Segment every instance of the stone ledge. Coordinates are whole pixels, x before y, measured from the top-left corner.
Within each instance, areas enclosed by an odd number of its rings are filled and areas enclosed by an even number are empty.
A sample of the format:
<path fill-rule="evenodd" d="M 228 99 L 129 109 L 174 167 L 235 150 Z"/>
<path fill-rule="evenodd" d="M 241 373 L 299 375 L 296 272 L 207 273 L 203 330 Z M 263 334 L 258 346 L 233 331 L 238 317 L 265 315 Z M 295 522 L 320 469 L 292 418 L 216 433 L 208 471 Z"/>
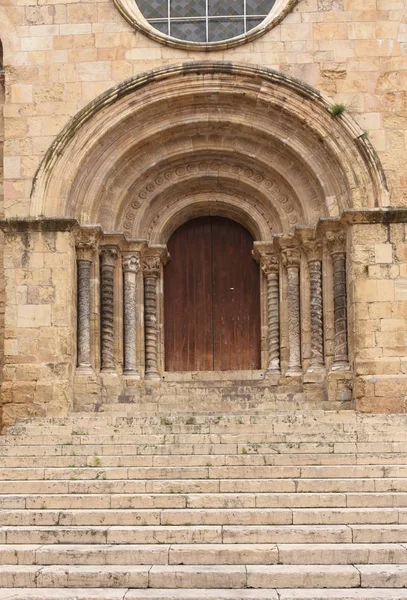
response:
<path fill-rule="evenodd" d="M 13 233 L 33 231 L 38 232 L 70 232 L 79 228 L 79 223 L 76 219 L 70 218 L 40 217 L 42 218 L 14 218 L 0 219 L 0 229 L 5 233 Z"/>

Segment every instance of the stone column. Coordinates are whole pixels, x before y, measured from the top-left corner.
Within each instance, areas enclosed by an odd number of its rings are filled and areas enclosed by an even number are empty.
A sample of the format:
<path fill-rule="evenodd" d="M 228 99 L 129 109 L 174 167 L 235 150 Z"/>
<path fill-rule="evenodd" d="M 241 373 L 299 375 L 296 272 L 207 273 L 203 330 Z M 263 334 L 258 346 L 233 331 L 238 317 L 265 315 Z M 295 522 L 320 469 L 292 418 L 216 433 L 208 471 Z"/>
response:
<path fill-rule="evenodd" d="M 289 359 L 288 368 L 286 376 L 297 376 L 302 374 L 301 361 L 301 341 L 300 318 L 300 270 L 301 254 L 298 247 L 283 247 L 282 254 L 283 263 L 287 269 L 288 291 L 288 319 Z"/>
<path fill-rule="evenodd" d="M 101 279 L 100 283 L 101 289 L 101 371 L 111 371 L 115 369 L 114 358 L 114 277 L 115 261 L 117 257 L 117 250 L 112 247 L 106 247 L 101 250 L 100 259 Z"/>
<path fill-rule="evenodd" d="M 143 260 L 144 293 L 145 329 L 145 380 L 159 380 L 160 376 L 158 372 L 157 361 L 157 284 L 160 273 L 160 266 L 161 262 L 159 256 L 145 256 Z"/>
<path fill-rule="evenodd" d="M 280 331 L 279 308 L 279 259 L 277 253 L 261 254 L 260 263 L 262 269 L 267 278 L 267 310 L 268 330 L 267 334 L 268 348 L 268 366 L 266 376 L 280 375 Z"/>
<path fill-rule="evenodd" d="M 322 242 L 319 240 L 308 240 L 304 245 L 308 260 L 310 285 L 310 305 L 311 339 L 311 357 L 308 372 L 315 372 L 324 370 L 324 336 L 323 313 L 322 265 Z"/>
<path fill-rule="evenodd" d="M 140 253 L 127 254 L 123 255 L 123 296 L 124 324 L 124 374 L 132 375 L 133 378 L 140 378 L 137 366 L 136 351 L 136 284 L 137 274 L 140 269 Z"/>
<path fill-rule="evenodd" d="M 92 261 L 87 252 L 81 249 L 77 249 L 77 343 L 77 367 L 79 371 L 86 372 L 91 370 L 91 339 L 90 328 L 91 302 L 90 285 Z"/>
<path fill-rule="evenodd" d="M 333 266 L 333 282 L 334 304 L 334 359 L 331 370 L 349 370 L 348 353 L 347 309 L 346 261 L 346 232 L 327 232 L 326 236 Z"/>

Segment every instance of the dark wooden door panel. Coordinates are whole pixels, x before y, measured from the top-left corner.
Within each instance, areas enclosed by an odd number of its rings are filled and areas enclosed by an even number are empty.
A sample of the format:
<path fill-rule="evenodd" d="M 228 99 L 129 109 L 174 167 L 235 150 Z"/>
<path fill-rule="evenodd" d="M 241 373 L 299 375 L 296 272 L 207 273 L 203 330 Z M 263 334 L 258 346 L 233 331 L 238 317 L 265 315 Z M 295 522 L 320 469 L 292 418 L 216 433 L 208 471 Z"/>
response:
<path fill-rule="evenodd" d="M 171 259 L 165 270 L 164 278 L 165 318 L 164 322 L 166 371 L 213 370 L 212 316 L 212 269 L 211 224 L 209 219 L 195 219 L 184 224 L 171 238 L 168 244 Z"/>
<path fill-rule="evenodd" d="M 213 281 L 213 302 L 214 370 L 232 370 L 255 369 L 260 368 L 260 305 L 259 268 L 251 255 L 253 240 L 248 231 L 240 225 L 227 219 L 217 219 L 212 225 Z"/>
<path fill-rule="evenodd" d="M 245 228 L 230 220 L 218 217 L 205 217 L 189 221 L 175 232 L 167 245 L 172 259 L 165 269 L 164 282 L 164 322 L 166 371 L 236 370 L 260 368 L 260 307 L 259 268 L 251 256 L 253 240 Z"/>

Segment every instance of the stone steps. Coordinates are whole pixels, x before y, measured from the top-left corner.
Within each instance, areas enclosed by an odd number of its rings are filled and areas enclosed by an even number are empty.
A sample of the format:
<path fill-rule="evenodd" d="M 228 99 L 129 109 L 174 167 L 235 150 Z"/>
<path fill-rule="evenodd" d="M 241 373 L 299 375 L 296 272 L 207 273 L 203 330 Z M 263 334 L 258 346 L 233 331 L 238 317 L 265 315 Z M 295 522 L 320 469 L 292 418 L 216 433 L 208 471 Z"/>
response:
<path fill-rule="evenodd" d="M 90 414 L 17 423 L 0 442 L 0 598 L 23 600 L 132 600 L 223 600 L 324 600 L 402 600 L 407 580 L 407 416 L 392 415 L 374 416 L 320 412 L 226 415 L 119 416 Z"/>
<path fill-rule="evenodd" d="M 248 589 L 236 590 L 214 589 L 171 589 L 163 590 L 147 589 L 135 590 L 123 588 L 119 589 L 63 589 L 6 589 L 0 590 L 0 600 L 405 600 L 407 596 L 407 590 L 399 589 L 394 590 L 390 589 L 357 588 L 343 589 L 302 589 L 298 590 L 286 589 L 260 589 L 252 590 Z"/>
<path fill-rule="evenodd" d="M 294 454 L 234 454 L 158 455 L 147 454 L 141 455 L 133 454 L 117 456 L 113 455 L 95 455 L 81 454 L 81 446 L 76 451 L 72 450 L 70 455 L 32 456 L 28 455 L 20 456 L 7 456 L 1 458 L 1 468 L 28 468 L 80 468 L 155 467 L 178 467 L 180 462 L 180 455 L 184 467 L 204 467 L 235 466 L 247 467 L 270 466 L 284 467 L 301 466 L 361 466 L 368 465 L 394 466 L 398 465 L 407 467 L 407 454 L 380 453 L 359 455 L 357 453 L 351 454 L 328 453 Z"/>
<path fill-rule="evenodd" d="M 0 565 L 0 587 L 39 588 L 94 587 L 96 582 L 101 588 L 118 587 L 165 589 L 194 588 L 209 589 L 213 588 L 230 589 L 252 588 L 256 589 L 295 588 L 335 588 L 340 580 L 342 588 L 405 588 L 407 584 L 407 565 L 402 564 L 378 565 L 178 565 L 55 565 L 50 566 L 36 565 Z"/>
<path fill-rule="evenodd" d="M 401 493 L 407 491 L 407 478 L 359 478 L 293 479 L 287 480 L 283 478 L 275 479 L 179 479 L 137 480 L 125 479 L 101 480 L 96 476 L 92 479 L 81 479 L 71 470 L 69 479 L 63 480 L 54 479 L 30 480 L 17 479 L 0 481 L 0 495 L 7 494 L 100 494 L 147 494 L 234 493 L 289 493 L 293 492 L 302 493 L 367 493 L 371 492 L 382 493 L 396 492 Z"/>
<path fill-rule="evenodd" d="M 380 508 L 407 508 L 407 492 L 365 493 L 361 492 L 349 493 L 308 493 L 304 492 L 290 493 L 230 493 L 164 494 L 87 494 L 54 494 L 26 495 L 22 494 L 0 495 L 0 509 L 34 509 L 38 510 L 51 509 L 119 509 L 194 508 L 222 509 L 247 508 Z"/>
<path fill-rule="evenodd" d="M 145 526 L 156 525 L 173 526 L 186 525 L 276 525 L 373 524 L 407 524 L 407 509 L 391 508 L 365 508 L 301 508 L 225 508 L 221 510 L 212 508 L 154 509 L 92 509 L 34 510 L 30 509 L 16 510 L 3 509 L 0 513 L 0 526 L 55 526 L 112 525 L 122 526 L 140 525 Z"/>
<path fill-rule="evenodd" d="M 101 525 L 81 526 L 58 525 L 54 526 L 2 526 L 0 530 L 0 544 L 76 544 L 178 544 L 182 543 L 193 544 L 211 543 L 250 544 L 271 544 L 292 543 L 296 544 L 353 543 L 407 543 L 407 525 L 403 524 L 304 525 L 196 525 L 182 524 L 184 525 L 118 526 Z"/>
<path fill-rule="evenodd" d="M 259 466 L 236 466 L 232 465 L 224 466 L 214 466 L 210 464 L 205 466 L 137 467 L 102 467 L 98 466 L 88 467 L 48 467 L 0 468 L 0 481 L 11 480 L 70 480 L 75 479 L 133 480 L 194 480 L 265 479 L 286 479 L 290 480 L 313 479 L 321 480 L 326 479 L 407 478 L 407 465 L 336 465 L 322 466 L 318 465 L 286 466 L 265 465 Z"/>
<path fill-rule="evenodd" d="M 340 564 L 389 564 L 394 563 L 407 564 L 407 544 L 338 544 L 200 544 L 190 545 L 186 544 L 158 545 L 145 544 L 133 545 L 101 545 L 95 544 L 71 545 L 0 545 L 0 564 L 5 565 L 136 565 L 196 565 L 259 564 L 268 565 L 275 564 L 290 565 L 301 564 L 305 565 Z"/>
<path fill-rule="evenodd" d="M 26 439 L 22 437 L 18 444 L 0 445 L 0 457 L 30 457 L 87 456 L 115 456 L 119 461 L 121 456 L 151 456 L 156 460 L 163 456 L 169 457 L 174 456 L 233 456 L 272 456 L 287 461 L 287 456 L 301 459 L 302 454 L 306 455 L 327 457 L 334 456 L 354 457 L 360 461 L 370 457 L 383 456 L 385 463 L 393 458 L 396 464 L 399 458 L 407 454 L 407 444 L 394 442 L 382 443 L 300 443 L 261 443 L 255 444 L 251 442 L 227 444 L 142 444 L 108 444 L 104 446 L 99 444 L 86 444 L 74 443 L 75 440 L 59 445 L 54 444 L 44 445 L 29 445 L 21 442 Z"/>

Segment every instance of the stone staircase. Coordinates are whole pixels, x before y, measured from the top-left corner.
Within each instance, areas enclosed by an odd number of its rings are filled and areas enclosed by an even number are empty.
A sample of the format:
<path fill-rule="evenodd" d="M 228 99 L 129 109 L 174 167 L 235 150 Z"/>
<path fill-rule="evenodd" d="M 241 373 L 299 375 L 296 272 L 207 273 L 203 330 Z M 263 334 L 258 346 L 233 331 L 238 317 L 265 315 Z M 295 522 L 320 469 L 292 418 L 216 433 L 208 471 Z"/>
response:
<path fill-rule="evenodd" d="M 37 600 L 357 600 L 407 600 L 407 541 L 407 415 L 359 415 L 351 411 L 333 412 L 307 411 L 301 412 L 218 414 L 131 415 L 78 413 L 66 418 L 19 421 L 0 441 L 0 599 Z"/>

